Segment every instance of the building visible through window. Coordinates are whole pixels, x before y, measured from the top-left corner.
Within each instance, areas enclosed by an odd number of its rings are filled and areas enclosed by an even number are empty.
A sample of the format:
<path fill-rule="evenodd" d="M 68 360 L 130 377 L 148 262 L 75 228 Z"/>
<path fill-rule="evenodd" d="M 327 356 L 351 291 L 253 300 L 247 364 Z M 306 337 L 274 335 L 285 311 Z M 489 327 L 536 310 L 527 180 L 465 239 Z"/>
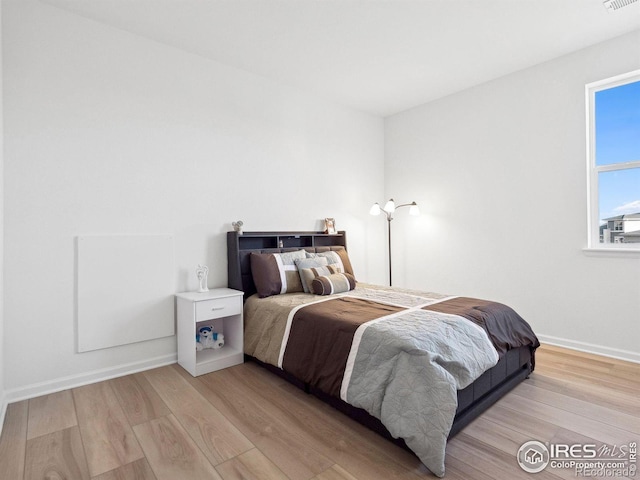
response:
<path fill-rule="evenodd" d="M 600 226 L 600 243 L 640 243 L 640 212 L 633 214 L 627 214 L 609 218 L 605 218 Z"/>

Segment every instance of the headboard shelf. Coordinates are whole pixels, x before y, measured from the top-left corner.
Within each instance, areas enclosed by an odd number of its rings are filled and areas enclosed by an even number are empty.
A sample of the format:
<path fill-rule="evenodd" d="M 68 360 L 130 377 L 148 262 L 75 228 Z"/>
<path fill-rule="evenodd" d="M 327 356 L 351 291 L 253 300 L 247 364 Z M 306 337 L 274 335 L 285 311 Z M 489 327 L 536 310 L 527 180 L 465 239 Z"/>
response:
<path fill-rule="evenodd" d="M 244 232 L 243 234 L 233 231 L 227 233 L 228 271 L 228 287 L 245 291 L 245 298 L 256 291 L 251 277 L 250 262 L 250 252 L 263 253 L 285 252 L 303 248 L 313 252 L 333 249 L 337 247 L 346 248 L 346 231 L 340 231 L 335 234 L 328 234 L 323 232 L 305 231 L 299 232 L 293 231 L 271 232 Z"/>
<path fill-rule="evenodd" d="M 342 231 L 335 234 L 328 234 L 321 232 L 295 232 L 244 232 L 242 235 L 236 234 L 237 241 L 239 250 L 267 249 L 268 248 L 285 248 L 296 247 L 300 248 L 317 246 L 346 245 L 345 232 Z M 237 232 L 228 232 L 228 234 L 233 234 Z"/>

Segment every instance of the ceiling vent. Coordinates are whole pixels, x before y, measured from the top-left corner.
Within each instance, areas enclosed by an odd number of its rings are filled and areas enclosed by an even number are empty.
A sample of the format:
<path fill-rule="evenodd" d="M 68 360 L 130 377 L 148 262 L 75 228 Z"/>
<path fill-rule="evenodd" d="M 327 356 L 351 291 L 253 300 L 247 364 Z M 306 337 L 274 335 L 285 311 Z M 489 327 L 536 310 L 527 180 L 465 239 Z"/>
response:
<path fill-rule="evenodd" d="M 618 10 L 619 9 L 637 2 L 639 0 L 604 0 L 604 6 L 610 11 Z"/>

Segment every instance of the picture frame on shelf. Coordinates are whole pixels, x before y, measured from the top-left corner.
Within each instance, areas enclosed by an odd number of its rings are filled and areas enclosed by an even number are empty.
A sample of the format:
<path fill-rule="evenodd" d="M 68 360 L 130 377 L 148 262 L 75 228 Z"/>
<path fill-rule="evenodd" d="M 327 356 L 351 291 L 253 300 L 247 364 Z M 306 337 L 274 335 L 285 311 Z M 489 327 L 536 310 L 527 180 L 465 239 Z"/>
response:
<path fill-rule="evenodd" d="M 330 234 L 335 234 L 337 233 L 335 225 L 335 219 L 333 218 L 325 218 L 325 233 Z"/>

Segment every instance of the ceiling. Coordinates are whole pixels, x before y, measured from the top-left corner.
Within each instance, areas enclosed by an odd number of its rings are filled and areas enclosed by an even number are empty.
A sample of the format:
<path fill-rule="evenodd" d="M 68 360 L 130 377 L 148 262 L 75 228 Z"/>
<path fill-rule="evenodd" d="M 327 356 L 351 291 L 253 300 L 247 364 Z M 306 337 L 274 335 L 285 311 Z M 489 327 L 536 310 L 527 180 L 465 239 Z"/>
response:
<path fill-rule="evenodd" d="M 600 0 L 207 0 L 41 0 L 46 3 L 110 25 L 274 80 L 375 115 L 386 116 L 632 31 L 640 29 L 640 2 L 610 13 Z"/>

